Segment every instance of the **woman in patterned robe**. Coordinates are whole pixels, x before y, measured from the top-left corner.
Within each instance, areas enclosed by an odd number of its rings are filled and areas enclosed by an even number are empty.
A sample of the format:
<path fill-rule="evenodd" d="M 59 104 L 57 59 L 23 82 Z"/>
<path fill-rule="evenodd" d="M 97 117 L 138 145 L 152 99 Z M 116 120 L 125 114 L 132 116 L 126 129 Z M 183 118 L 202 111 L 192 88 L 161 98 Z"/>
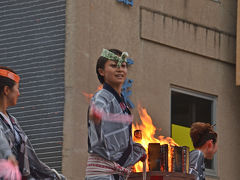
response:
<path fill-rule="evenodd" d="M 23 180 L 31 179 L 32 180 L 36 179 L 37 180 L 64 180 L 65 178 L 63 175 L 59 174 L 54 170 L 49 168 L 48 166 L 39 160 L 28 138 L 21 128 L 16 118 L 7 112 L 7 108 L 10 106 L 15 106 L 17 102 L 18 96 L 20 95 L 19 90 L 19 82 L 20 78 L 14 71 L 9 68 L 0 66 L 0 159 L 10 159 L 14 164 L 18 164 L 20 172 L 21 172 Z"/>
<path fill-rule="evenodd" d="M 104 49 L 97 63 L 96 70 L 99 80 L 103 85 L 103 89 L 96 93 L 91 100 L 88 116 L 88 140 L 89 154 L 86 172 L 86 180 L 121 180 L 126 179 L 130 172 L 133 165 L 140 160 L 144 160 L 146 156 L 144 148 L 139 144 L 132 141 L 132 118 L 130 110 L 124 101 L 124 99 L 121 93 L 121 89 L 123 84 L 126 79 L 127 71 L 126 52 L 122 53 L 121 51 L 114 49 L 108 50 Z"/>

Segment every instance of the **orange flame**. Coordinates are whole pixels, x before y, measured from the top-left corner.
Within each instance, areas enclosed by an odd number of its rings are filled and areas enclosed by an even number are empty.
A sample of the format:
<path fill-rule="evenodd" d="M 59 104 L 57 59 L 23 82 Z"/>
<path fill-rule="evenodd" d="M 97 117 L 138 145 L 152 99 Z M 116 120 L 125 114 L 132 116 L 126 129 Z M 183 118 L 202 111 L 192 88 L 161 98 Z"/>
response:
<path fill-rule="evenodd" d="M 142 106 L 138 105 L 138 110 L 142 124 L 137 124 L 132 126 L 133 133 L 134 133 L 135 130 L 141 130 L 142 134 L 142 139 L 136 139 L 133 134 L 133 140 L 138 143 L 140 143 L 145 149 L 148 156 L 148 144 L 151 143 L 160 143 L 160 145 L 167 144 L 168 144 L 169 149 L 168 156 L 169 167 L 171 167 L 171 161 L 172 157 L 171 146 L 178 146 L 178 145 L 173 139 L 169 137 L 159 136 L 157 140 L 155 137 L 154 137 L 156 129 L 156 127 L 152 124 L 152 120 L 150 116 L 148 114 L 146 109 L 141 107 Z M 143 167 L 142 162 L 137 162 L 139 163 L 135 164 L 134 168 L 136 172 L 141 172 L 143 171 Z M 149 170 L 148 163 L 147 161 L 146 165 L 147 165 L 146 169 Z M 171 170 L 173 169 L 169 168 L 169 172 L 173 171 Z"/>
<path fill-rule="evenodd" d="M 92 98 L 94 94 L 89 93 L 91 94 L 84 92 L 81 93 L 86 97 L 87 102 L 89 102 L 91 98 Z M 102 89 L 103 87 L 103 85 L 99 85 L 96 91 L 94 92 L 96 92 Z"/>

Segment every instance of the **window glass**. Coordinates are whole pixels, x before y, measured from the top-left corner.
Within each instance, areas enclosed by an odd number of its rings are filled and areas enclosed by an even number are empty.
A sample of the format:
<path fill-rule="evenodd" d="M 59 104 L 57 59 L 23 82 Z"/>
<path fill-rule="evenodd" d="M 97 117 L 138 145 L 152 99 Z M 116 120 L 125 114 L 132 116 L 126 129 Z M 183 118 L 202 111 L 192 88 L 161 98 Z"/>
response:
<path fill-rule="evenodd" d="M 190 136 L 190 128 L 192 123 L 195 122 L 203 122 L 207 123 L 214 124 L 215 120 L 214 121 L 215 113 L 215 97 L 210 96 L 192 92 L 181 90 L 176 89 L 172 89 L 171 92 L 171 125 L 172 129 L 171 130 L 173 139 L 181 146 L 189 146 L 191 151 L 192 149 L 193 151 L 193 147 Z M 205 160 L 205 164 L 207 169 L 215 170 L 214 169 L 214 160 Z"/>

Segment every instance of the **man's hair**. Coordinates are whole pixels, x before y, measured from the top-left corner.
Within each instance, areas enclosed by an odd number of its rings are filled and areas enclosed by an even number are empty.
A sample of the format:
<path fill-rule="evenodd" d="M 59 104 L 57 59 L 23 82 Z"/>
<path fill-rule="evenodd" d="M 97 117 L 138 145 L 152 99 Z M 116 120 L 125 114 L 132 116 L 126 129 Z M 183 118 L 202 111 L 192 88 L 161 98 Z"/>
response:
<path fill-rule="evenodd" d="M 102 85 L 104 82 L 104 77 L 99 74 L 98 69 L 101 68 L 99 69 L 104 69 L 105 65 L 105 63 L 106 63 L 108 59 L 104 57 L 100 56 L 97 61 L 96 70 L 97 75 L 100 82 Z M 119 56 L 121 56 L 122 53 L 123 52 L 117 49 L 110 49 L 108 50 L 115 54 Z"/>
<path fill-rule="evenodd" d="M 204 145 L 208 140 L 212 140 L 213 142 L 213 144 L 215 144 L 217 140 L 217 133 L 214 131 L 212 126 L 208 123 L 198 122 L 196 122 L 191 125 L 190 134 L 193 144 L 194 148 L 198 148 Z"/>
<path fill-rule="evenodd" d="M 0 95 L 2 95 L 4 87 L 5 86 L 9 86 L 7 87 L 11 88 L 16 84 L 15 81 L 14 81 L 11 79 L 7 77 L 1 76 L 0 74 Z M 13 70 L 9 68 L 4 66 L 0 66 L 0 69 L 8 70 L 9 71 L 15 74 L 16 74 Z"/>

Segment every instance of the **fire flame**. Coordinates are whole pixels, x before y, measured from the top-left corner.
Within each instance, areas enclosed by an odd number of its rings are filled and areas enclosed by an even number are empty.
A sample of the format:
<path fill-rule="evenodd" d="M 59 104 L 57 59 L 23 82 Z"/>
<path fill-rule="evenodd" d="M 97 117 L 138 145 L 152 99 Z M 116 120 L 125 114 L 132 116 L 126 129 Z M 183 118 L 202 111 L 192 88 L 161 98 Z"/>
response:
<path fill-rule="evenodd" d="M 148 144 L 151 143 L 160 143 L 160 145 L 167 144 L 168 144 L 169 149 L 168 156 L 169 167 L 172 167 L 171 166 L 171 161 L 172 157 L 171 146 L 178 146 L 178 145 L 173 139 L 169 137 L 159 136 L 157 140 L 155 137 L 154 137 L 156 129 L 156 127 L 152 124 L 152 120 L 150 116 L 148 114 L 146 109 L 141 107 L 142 106 L 138 105 L 138 113 L 139 113 L 142 124 L 137 124 L 132 126 L 133 134 L 135 130 L 141 130 L 142 134 L 142 139 L 138 139 L 133 135 L 133 140 L 138 143 L 140 143 L 145 149 L 148 156 Z M 135 164 L 134 168 L 136 172 L 142 172 L 143 170 L 143 163 L 141 162 L 137 162 L 139 163 Z M 147 171 L 149 170 L 148 166 L 148 162 L 147 161 L 146 166 Z M 169 172 L 173 171 L 169 168 Z"/>
<path fill-rule="evenodd" d="M 168 144 L 169 149 L 168 156 L 169 172 L 173 171 L 172 170 L 171 168 L 172 150 L 171 146 L 178 146 L 178 145 L 173 139 L 169 137 L 159 136 L 157 140 L 155 137 L 154 137 L 156 129 L 156 127 L 152 124 L 152 120 L 150 116 L 148 114 L 146 109 L 141 107 L 142 106 L 138 105 L 138 112 L 140 116 L 141 122 L 143 124 L 138 124 L 132 125 L 132 132 L 134 133 L 135 130 L 141 130 L 142 136 L 142 138 L 140 139 L 135 138 L 133 133 L 133 140 L 138 143 L 139 143 L 145 148 L 147 156 L 148 156 L 148 144 L 151 143 L 160 143 L 160 145 L 167 144 Z M 134 170 L 137 172 L 142 172 L 143 170 L 143 163 L 141 162 L 139 162 L 134 165 Z M 89 102 L 93 95 L 85 92 L 82 92 L 82 94 L 87 98 L 85 99 Z M 97 88 L 96 92 L 102 89 L 104 87 L 101 85 Z M 147 171 L 149 170 L 148 163 L 147 161 L 146 166 Z M 148 161 L 148 158 L 145 160 Z"/>
<path fill-rule="evenodd" d="M 86 97 L 87 102 L 90 102 L 90 100 L 93 96 L 94 94 L 89 93 L 91 94 L 84 92 L 81 93 Z M 99 85 L 96 91 L 94 92 L 96 92 L 102 89 L 103 87 L 103 85 Z"/>

